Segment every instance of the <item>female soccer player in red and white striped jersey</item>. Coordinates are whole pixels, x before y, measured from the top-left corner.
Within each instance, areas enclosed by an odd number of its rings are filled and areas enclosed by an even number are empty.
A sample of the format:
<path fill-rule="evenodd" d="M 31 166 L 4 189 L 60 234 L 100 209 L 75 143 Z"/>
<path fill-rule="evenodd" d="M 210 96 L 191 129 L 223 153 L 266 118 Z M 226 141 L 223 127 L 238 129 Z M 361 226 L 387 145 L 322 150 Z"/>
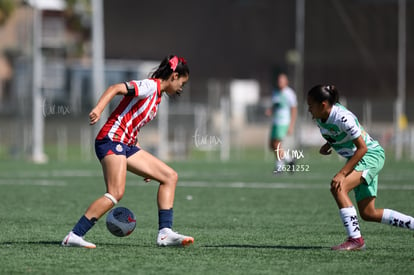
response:
<path fill-rule="evenodd" d="M 178 179 L 177 174 L 171 167 L 144 150 L 137 146 L 137 137 L 140 129 L 155 117 L 163 93 L 170 95 L 181 94 L 183 87 L 189 79 L 189 68 L 185 59 L 171 54 L 163 60 L 149 79 L 130 81 L 109 86 L 103 94 L 89 115 L 91 126 L 99 120 L 104 109 L 116 95 L 124 95 L 123 99 L 112 113 L 98 134 L 95 143 L 96 154 L 102 166 L 106 187 L 106 193 L 91 204 L 84 214 L 62 242 L 62 246 L 73 246 L 91 248 L 96 248 L 95 244 L 86 241 L 82 238 L 89 231 L 99 218 L 112 208 L 124 195 L 127 170 L 148 180 L 153 179 L 160 183 L 157 196 L 159 221 L 159 231 L 156 243 L 160 246 L 185 246 L 195 242 L 192 237 L 182 235 L 172 231 L 173 215 L 173 207 L 176 184 Z"/>

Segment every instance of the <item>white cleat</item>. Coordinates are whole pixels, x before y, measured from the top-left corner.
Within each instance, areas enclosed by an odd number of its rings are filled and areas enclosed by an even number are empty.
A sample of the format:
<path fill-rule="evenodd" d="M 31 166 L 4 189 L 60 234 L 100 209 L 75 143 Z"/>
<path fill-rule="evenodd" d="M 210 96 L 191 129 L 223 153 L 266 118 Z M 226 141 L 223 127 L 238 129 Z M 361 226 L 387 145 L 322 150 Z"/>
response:
<path fill-rule="evenodd" d="M 192 237 L 179 234 L 178 233 L 173 231 L 169 228 L 164 228 L 159 231 L 159 233 L 157 239 L 157 244 L 160 246 L 185 246 L 190 245 L 194 243 L 194 238 Z"/>
<path fill-rule="evenodd" d="M 62 246 L 69 247 L 77 247 L 92 248 L 96 248 L 96 245 L 92 243 L 86 241 L 81 237 L 77 235 L 71 231 L 64 239 L 61 244 Z"/>

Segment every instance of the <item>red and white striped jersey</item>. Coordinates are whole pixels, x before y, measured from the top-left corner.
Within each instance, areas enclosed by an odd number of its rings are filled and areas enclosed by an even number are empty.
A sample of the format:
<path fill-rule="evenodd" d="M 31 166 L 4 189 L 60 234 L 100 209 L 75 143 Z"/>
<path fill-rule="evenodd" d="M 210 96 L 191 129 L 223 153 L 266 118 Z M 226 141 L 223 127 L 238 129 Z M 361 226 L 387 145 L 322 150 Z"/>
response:
<path fill-rule="evenodd" d="M 161 98 L 160 81 L 156 79 L 144 79 L 125 82 L 128 92 L 128 94 L 124 97 L 116 108 L 112 113 L 105 124 L 97 135 L 97 140 L 100 140 L 108 136 L 112 141 L 121 142 L 127 145 L 134 145 L 140 128 L 153 119 L 156 115 Z"/>

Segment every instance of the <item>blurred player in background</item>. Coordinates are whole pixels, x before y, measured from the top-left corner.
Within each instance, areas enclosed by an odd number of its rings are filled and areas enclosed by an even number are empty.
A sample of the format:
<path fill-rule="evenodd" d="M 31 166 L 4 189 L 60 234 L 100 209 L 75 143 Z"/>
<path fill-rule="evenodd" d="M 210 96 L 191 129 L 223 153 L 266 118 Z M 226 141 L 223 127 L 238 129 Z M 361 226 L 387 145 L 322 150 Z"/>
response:
<path fill-rule="evenodd" d="M 270 147 L 274 152 L 276 160 L 274 172 L 276 174 L 281 171 L 287 171 L 283 165 L 291 165 L 293 162 L 290 155 L 284 153 L 282 142 L 287 135 L 292 135 L 294 131 L 297 113 L 297 98 L 293 89 L 288 86 L 288 78 L 286 74 L 283 73 L 277 76 L 277 88 L 272 91 L 272 107 L 266 110 L 266 115 L 272 117 L 272 123 L 270 135 Z"/>
<path fill-rule="evenodd" d="M 316 121 L 322 135 L 327 141 L 320 149 L 320 154 L 329 155 L 332 149 L 348 160 L 345 164 L 336 174 L 331 181 L 331 191 L 339 208 L 339 213 L 348 235 L 347 241 L 331 248 L 335 250 L 360 250 L 365 248 L 365 244 L 361 234 L 356 210 L 347 194 L 353 189 L 360 214 L 364 220 L 392 225 L 398 227 L 414 230 L 414 218 L 390 209 L 375 209 L 375 203 L 378 185 L 378 174 L 384 165 L 385 157 L 384 150 L 376 140 L 372 139 L 359 123 L 355 115 L 339 103 L 339 94 L 337 88 L 331 85 L 319 85 L 312 88 L 308 93 L 308 110 Z"/>
<path fill-rule="evenodd" d="M 162 161 L 140 148 L 137 142 L 137 137 L 140 129 L 155 117 L 163 93 L 172 96 L 181 94 L 184 86 L 189 78 L 189 68 L 184 58 L 171 55 L 163 60 L 149 79 L 130 81 L 109 86 L 103 94 L 89 115 L 91 126 L 99 120 L 104 109 L 116 95 L 122 95 L 123 99 L 112 113 L 98 134 L 95 143 L 96 154 L 102 166 L 106 187 L 106 193 L 93 202 L 62 242 L 62 246 L 73 246 L 91 248 L 96 248 L 95 244 L 86 241 L 82 238 L 104 214 L 120 201 L 124 194 L 127 170 L 142 177 L 147 181 L 154 179 L 160 183 L 157 198 L 158 205 L 159 227 L 157 242 L 158 246 L 182 246 L 192 244 L 194 240 L 192 237 L 182 235 L 172 231 L 173 215 L 173 204 L 178 177 L 176 172 Z"/>

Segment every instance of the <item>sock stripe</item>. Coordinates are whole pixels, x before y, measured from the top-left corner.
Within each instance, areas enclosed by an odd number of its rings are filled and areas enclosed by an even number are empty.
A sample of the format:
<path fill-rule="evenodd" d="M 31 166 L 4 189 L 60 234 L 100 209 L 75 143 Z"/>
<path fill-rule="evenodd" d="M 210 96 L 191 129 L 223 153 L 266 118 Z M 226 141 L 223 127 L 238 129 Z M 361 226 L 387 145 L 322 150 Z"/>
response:
<path fill-rule="evenodd" d="M 105 193 L 104 196 L 110 200 L 111 200 L 114 205 L 116 205 L 118 202 L 118 200 L 113 196 L 109 193 Z"/>

